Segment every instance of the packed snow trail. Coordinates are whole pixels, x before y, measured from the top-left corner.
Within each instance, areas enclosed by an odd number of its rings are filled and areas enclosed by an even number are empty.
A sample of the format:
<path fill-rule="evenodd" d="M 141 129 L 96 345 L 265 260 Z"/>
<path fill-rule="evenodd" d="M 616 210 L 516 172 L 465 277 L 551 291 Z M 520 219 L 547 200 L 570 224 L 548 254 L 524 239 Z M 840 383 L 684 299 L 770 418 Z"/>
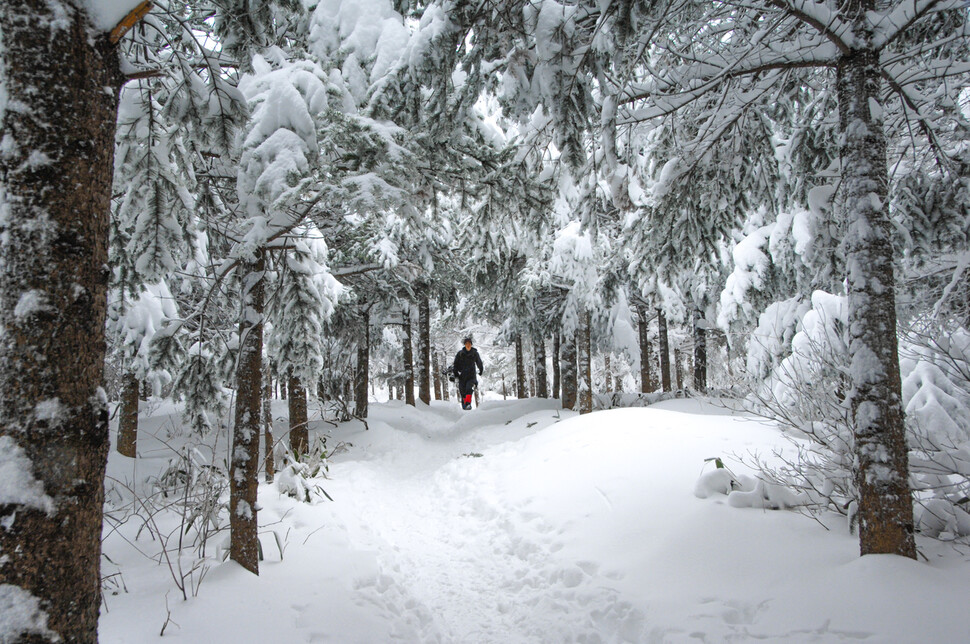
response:
<path fill-rule="evenodd" d="M 841 517 L 822 518 L 830 531 L 796 513 L 733 508 L 722 495 L 699 499 L 693 491 L 710 458 L 790 448 L 775 428 L 699 401 L 671 401 L 643 409 L 622 409 L 582 416 L 557 410 L 558 401 L 488 401 L 472 412 L 462 412 L 456 403 L 409 407 L 397 402 L 372 405 L 367 432 L 358 420 L 335 427 L 320 422 L 311 431 L 328 434 L 328 445 L 353 444 L 332 458 L 328 479 L 318 481 L 334 499 L 305 503 L 280 493 L 279 483 L 259 485 L 260 537 L 265 555 L 258 578 L 212 551 L 225 546 L 225 532 L 210 546 L 207 575 L 189 577 L 189 599 L 184 602 L 158 549 L 158 531 L 173 546 L 179 534 L 179 516 L 158 512 L 153 535 L 137 517 L 106 529 L 104 574 L 120 574 L 106 592 L 99 633 L 101 644 L 136 644 L 166 640 L 254 643 L 276 642 L 480 644 L 635 642 L 913 642 L 965 640 L 964 603 L 970 592 L 970 555 L 963 545 L 920 539 L 923 563 L 895 557 L 858 557 L 858 544 Z M 149 490 L 188 434 L 177 427 L 178 410 L 169 404 L 142 421 L 137 461 L 111 453 L 109 474 Z M 277 435 L 284 434 L 286 401 L 274 401 Z M 183 554 L 182 571 L 198 562 L 191 546 Z"/>
<path fill-rule="evenodd" d="M 360 586 L 361 595 L 390 617 L 408 617 L 407 630 L 394 634 L 405 640 L 461 642 L 636 641 L 642 626 L 642 615 L 617 597 L 616 590 L 591 582 L 597 565 L 578 566 L 562 561 L 556 554 L 564 547 L 553 528 L 538 515 L 518 510 L 505 502 L 487 474 L 493 445 L 534 433 L 562 418 L 555 401 L 535 401 L 526 409 L 494 402 L 466 417 L 457 409 L 422 415 L 421 422 L 436 416 L 438 424 L 410 425 L 406 408 L 398 419 L 386 419 L 400 429 L 414 431 L 427 441 L 420 450 L 385 455 L 366 463 L 357 462 L 332 467 L 332 477 L 353 493 L 357 525 L 350 540 L 379 552 L 380 573 Z M 378 423 L 372 423 L 376 443 L 383 442 Z M 516 421 L 513 429 L 505 429 L 512 420 Z"/>

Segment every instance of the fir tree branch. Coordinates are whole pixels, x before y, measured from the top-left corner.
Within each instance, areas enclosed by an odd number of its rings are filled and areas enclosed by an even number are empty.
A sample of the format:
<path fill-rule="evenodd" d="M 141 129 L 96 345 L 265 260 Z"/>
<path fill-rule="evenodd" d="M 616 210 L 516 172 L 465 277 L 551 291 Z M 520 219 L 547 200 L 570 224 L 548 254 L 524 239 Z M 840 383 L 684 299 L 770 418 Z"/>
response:
<path fill-rule="evenodd" d="M 912 0 L 911 3 L 912 12 L 904 22 L 896 27 L 895 30 L 891 30 L 874 39 L 873 44 L 874 51 L 880 51 L 890 44 L 909 29 L 914 23 L 934 10 L 942 3 L 950 2 L 952 4 L 953 0 Z M 905 5 L 900 5 L 898 8 L 882 19 L 892 21 L 892 17 L 899 17 L 898 14 L 902 13 Z M 878 29 L 879 23 L 873 25 Z"/>
<path fill-rule="evenodd" d="M 796 18 L 800 21 L 812 27 L 836 46 L 843 55 L 850 53 L 852 49 L 849 43 L 846 42 L 838 32 L 831 28 L 834 23 L 837 16 L 833 15 L 833 22 L 827 24 L 815 16 L 810 15 L 807 11 L 795 7 L 793 3 L 788 0 L 768 0 L 769 4 L 782 10 Z"/>
<path fill-rule="evenodd" d="M 912 113 L 914 118 L 927 138 L 928 143 L 934 154 L 935 159 L 939 167 L 946 172 L 951 166 L 949 157 L 938 139 L 934 130 L 919 108 L 915 99 L 906 91 L 905 87 L 894 78 L 888 69 L 883 66 L 880 70 L 881 76 L 887 83 L 889 87 L 900 99 L 904 108 L 904 114 L 908 122 L 910 117 L 906 112 L 907 107 Z"/>

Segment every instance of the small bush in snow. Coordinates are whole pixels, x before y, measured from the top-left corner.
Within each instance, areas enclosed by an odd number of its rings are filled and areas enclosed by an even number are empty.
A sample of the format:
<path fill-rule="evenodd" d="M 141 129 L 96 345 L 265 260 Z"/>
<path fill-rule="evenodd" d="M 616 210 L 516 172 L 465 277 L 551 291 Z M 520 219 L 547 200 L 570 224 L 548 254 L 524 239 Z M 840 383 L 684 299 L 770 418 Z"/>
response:
<path fill-rule="evenodd" d="M 277 473 L 276 484 L 280 493 L 285 494 L 306 503 L 311 503 L 324 497 L 329 500 L 333 500 L 320 484 L 320 481 L 326 479 L 329 465 L 328 458 L 334 454 L 344 449 L 344 443 L 339 444 L 333 451 L 328 451 L 325 438 L 316 438 L 306 455 L 300 455 L 288 450 L 283 456 L 282 461 L 283 465 Z"/>

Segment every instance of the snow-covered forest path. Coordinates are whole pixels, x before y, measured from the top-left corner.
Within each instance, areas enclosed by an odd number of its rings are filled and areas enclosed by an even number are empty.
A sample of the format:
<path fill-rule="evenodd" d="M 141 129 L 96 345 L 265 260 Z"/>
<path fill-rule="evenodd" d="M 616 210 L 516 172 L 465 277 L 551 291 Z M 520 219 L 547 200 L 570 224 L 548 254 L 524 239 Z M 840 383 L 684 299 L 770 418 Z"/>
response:
<path fill-rule="evenodd" d="M 617 598 L 616 590 L 591 580 L 598 566 L 593 562 L 577 565 L 558 556 L 564 546 L 553 527 L 539 515 L 508 503 L 498 486 L 491 461 L 502 456 L 496 445 L 540 430 L 562 417 L 556 401 L 535 401 L 527 404 L 491 402 L 484 409 L 462 413 L 457 405 L 421 415 L 421 423 L 409 423 L 409 410 L 399 407 L 400 418 L 386 418 L 374 423 L 381 448 L 373 459 L 333 465 L 332 475 L 354 498 L 351 540 L 363 548 L 377 550 L 380 573 L 359 588 L 363 597 L 402 628 L 394 635 L 408 641 L 454 641 L 499 642 L 514 634 L 523 641 L 596 641 L 620 638 L 635 641 L 642 615 Z M 386 450 L 386 442 L 379 437 L 381 423 L 388 422 L 420 439 L 421 447 Z M 382 413 L 395 414 L 393 406 Z"/>
<path fill-rule="evenodd" d="M 970 553 L 949 543 L 921 540 L 922 563 L 896 557 L 858 557 L 858 543 L 839 516 L 827 519 L 829 530 L 796 513 L 732 507 L 721 494 L 703 500 L 693 494 L 699 476 L 713 467 L 705 459 L 759 451 L 763 456 L 787 445 L 775 428 L 698 400 L 675 400 L 642 409 L 621 409 L 581 416 L 558 410 L 558 400 L 489 400 L 476 410 L 463 413 L 455 402 L 410 407 L 398 402 L 371 405 L 367 431 L 358 420 L 337 426 L 312 421 L 312 433 L 327 433 L 329 448 L 349 444 L 331 459 L 328 479 L 319 481 L 333 499 L 306 503 L 281 493 L 280 482 L 259 485 L 260 538 L 265 556 L 257 577 L 210 549 L 205 579 L 193 576 L 184 602 L 158 549 L 158 539 L 135 518 L 105 533 L 106 574 L 118 570 L 123 587 L 106 594 L 99 632 L 101 644 L 135 644 L 164 641 L 206 642 L 502 644 L 755 641 L 818 642 L 863 641 L 884 642 L 963 641 L 966 627 L 958 618 L 970 590 Z M 116 478 L 134 477 L 147 485 L 169 463 L 171 439 L 165 431 L 178 423 L 178 410 L 169 405 L 143 421 L 137 462 L 112 453 L 108 468 Z M 178 537 L 179 516 L 156 515 L 159 531 Z M 274 401 L 277 436 L 284 434 L 286 401 Z M 191 546 L 183 552 L 183 571 L 198 561 Z"/>

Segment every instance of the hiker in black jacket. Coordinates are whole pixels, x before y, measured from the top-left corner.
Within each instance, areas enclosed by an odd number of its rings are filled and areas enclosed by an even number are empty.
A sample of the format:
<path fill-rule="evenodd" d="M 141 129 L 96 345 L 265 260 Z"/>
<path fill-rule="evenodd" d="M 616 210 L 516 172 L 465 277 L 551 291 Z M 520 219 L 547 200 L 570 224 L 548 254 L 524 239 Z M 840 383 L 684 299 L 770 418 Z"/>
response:
<path fill-rule="evenodd" d="M 477 349 L 473 348 L 471 336 L 463 338 L 464 348 L 458 351 L 454 360 L 453 369 L 458 381 L 459 397 L 464 410 L 471 409 L 472 392 L 478 384 L 475 371 L 477 365 L 478 375 L 483 373 L 483 363 Z"/>

